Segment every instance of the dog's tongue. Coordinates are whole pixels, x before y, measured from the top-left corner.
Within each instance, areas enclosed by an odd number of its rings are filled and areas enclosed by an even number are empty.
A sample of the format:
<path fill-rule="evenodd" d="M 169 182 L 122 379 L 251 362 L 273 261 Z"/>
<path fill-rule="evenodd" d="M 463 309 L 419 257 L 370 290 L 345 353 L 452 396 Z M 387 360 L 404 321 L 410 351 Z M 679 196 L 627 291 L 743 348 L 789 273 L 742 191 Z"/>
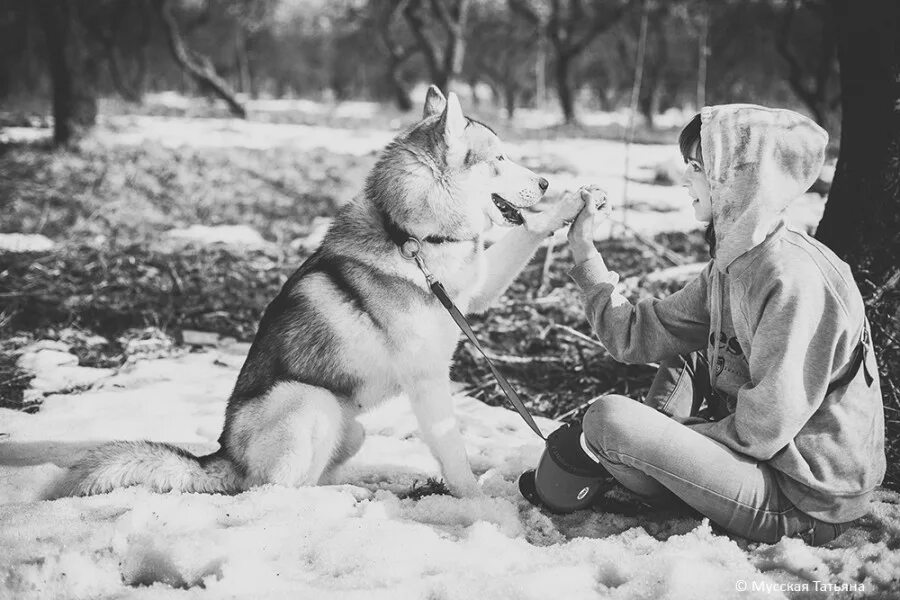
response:
<path fill-rule="evenodd" d="M 496 194 L 492 194 L 492 199 L 504 218 L 509 222 L 516 225 L 522 225 L 524 222 L 521 212 L 511 204 L 500 196 Z"/>

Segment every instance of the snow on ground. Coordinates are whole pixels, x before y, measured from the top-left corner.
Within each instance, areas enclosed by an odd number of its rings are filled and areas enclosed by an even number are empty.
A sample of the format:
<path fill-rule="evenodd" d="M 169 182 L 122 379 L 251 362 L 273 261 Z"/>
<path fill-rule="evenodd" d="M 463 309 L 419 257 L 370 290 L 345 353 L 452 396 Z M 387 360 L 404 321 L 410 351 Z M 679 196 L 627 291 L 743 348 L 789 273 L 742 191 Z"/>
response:
<path fill-rule="evenodd" d="M 40 234 L 6 233 L 0 233 L 0 252 L 20 253 L 27 252 L 45 252 L 54 249 L 54 242 L 45 236 Z"/>
<path fill-rule="evenodd" d="M 439 474 L 437 466 L 419 436 L 408 404 L 399 397 L 363 418 L 368 437 L 360 453 L 343 467 L 338 485 L 300 489 L 265 486 L 236 495 L 154 494 L 135 487 L 96 497 L 41 501 L 44 491 L 82 451 L 105 440 L 146 439 L 171 442 L 200 453 L 215 450 L 225 402 L 247 348 L 236 343 L 221 349 L 133 363 L 84 392 L 48 395 L 35 415 L 0 408 L 0 598 L 391 598 L 471 599 L 492 598 L 682 598 L 689 599 L 778 598 L 794 595 L 787 586 L 815 588 L 815 581 L 857 587 L 832 597 L 897 597 L 900 583 L 900 496 L 883 491 L 861 523 L 824 548 L 810 548 L 798 540 L 784 540 L 774 545 L 747 544 L 714 533 L 707 522 L 677 511 L 645 511 L 635 516 L 586 511 L 563 517 L 547 517 L 519 496 L 515 478 L 538 459 L 542 445 L 514 412 L 458 395 L 454 400 L 469 454 L 487 497 L 474 500 L 430 495 L 418 501 L 399 497 L 416 483 Z M 32 360 L 30 364 L 45 381 L 55 377 L 53 361 Z M 556 424 L 538 418 L 542 430 L 550 432 Z M 50 346 L 36 351 L 61 352 Z"/>
<path fill-rule="evenodd" d="M 676 144 L 632 144 L 628 154 L 628 184 L 625 180 L 626 155 L 624 142 L 613 140 L 561 137 L 557 139 L 535 139 L 506 143 L 506 151 L 512 159 L 525 162 L 550 180 L 550 196 L 588 184 L 598 184 L 609 193 L 614 219 L 641 233 L 650 235 L 667 231 L 688 231 L 698 228 L 690 201 L 679 181 L 674 185 L 658 185 L 653 183 L 658 165 L 669 164 L 667 171 L 678 173 L 681 160 Z M 97 144 L 111 146 L 138 146 L 149 143 L 170 147 L 267 149 L 282 148 L 286 151 L 321 151 L 354 156 L 369 156 L 381 150 L 402 128 L 401 119 L 391 123 L 391 129 L 374 126 L 333 127 L 301 124 L 274 123 L 228 118 L 201 118 L 137 115 L 103 116 L 91 136 Z M 329 116 L 351 118 L 363 123 L 384 108 L 373 102 L 324 103 L 298 99 L 294 100 L 258 100 L 250 102 L 250 109 L 272 113 L 292 111 L 314 118 Z M 818 223 L 824 209 L 825 199 L 817 194 L 805 194 L 788 208 L 788 221 L 809 232 Z M 522 109 L 516 119 L 516 126 L 525 131 L 559 123 L 559 111 Z M 0 131 L 0 141 L 34 141 L 52 136 L 47 128 L 7 128 Z M 581 120 L 588 125 L 623 124 L 627 122 L 627 110 L 611 113 L 583 111 Z M 197 101 L 169 93 L 156 95 L 147 102 L 185 109 Z M 673 127 L 690 119 L 690 113 L 670 111 L 655 120 L 661 127 Z M 610 225 L 606 224 L 597 231 L 598 237 L 610 235 Z M 551 164 L 553 173 L 545 171 Z"/>
<path fill-rule="evenodd" d="M 299 150 L 310 150 L 321 148 L 337 153 L 360 156 L 379 150 L 393 138 L 394 133 L 384 130 L 356 129 L 340 129 L 315 125 L 266 123 L 235 119 L 214 118 L 202 119 L 182 117 L 140 116 L 117 116 L 104 119 L 106 126 L 99 128 L 93 135 L 101 144 L 138 146 L 148 142 L 158 143 L 166 147 L 230 147 L 250 149 L 262 149 L 282 146 Z"/>
<path fill-rule="evenodd" d="M 234 246 L 240 248 L 263 248 L 269 245 L 257 231 L 246 225 L 224 225 L 210 226 L 195 224 L 185 228 L 176 228 L 165 232 L 164 236 L 169 244 L 176 244 L 188 245 L 192 244 L 205 245 L 220 244 Z"/>

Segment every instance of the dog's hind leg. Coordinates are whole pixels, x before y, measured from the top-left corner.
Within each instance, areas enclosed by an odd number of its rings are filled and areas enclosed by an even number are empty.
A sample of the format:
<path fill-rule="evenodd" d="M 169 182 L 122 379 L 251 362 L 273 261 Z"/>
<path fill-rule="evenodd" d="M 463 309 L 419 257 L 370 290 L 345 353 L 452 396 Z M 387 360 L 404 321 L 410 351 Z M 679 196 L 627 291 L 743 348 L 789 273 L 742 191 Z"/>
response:
<path fill-rule="evenodd" d="M 239 456 L 246 473 L 247 485 L 274 483 L 293 487 L 316 485 L 338 450 L 346 430 L 345 415 L 339 398 L 326 389 L 297 382 L 284 382 L 276 385 L 268 393 L 245 406 L 235 421 L 233 439 L 246 441 L 243 451 L 231 452 Z"/>

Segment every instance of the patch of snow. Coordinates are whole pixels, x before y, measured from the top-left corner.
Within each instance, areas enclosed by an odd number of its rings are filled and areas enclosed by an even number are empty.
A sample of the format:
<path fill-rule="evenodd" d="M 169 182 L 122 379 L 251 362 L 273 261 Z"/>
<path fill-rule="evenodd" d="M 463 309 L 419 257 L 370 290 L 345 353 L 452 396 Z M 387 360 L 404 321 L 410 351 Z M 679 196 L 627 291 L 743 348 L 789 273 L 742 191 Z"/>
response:
<path fill-rule="evenodd" d="M 53 135 L 53 128 L 45 127 L 5 127 L 0 129 L 0 144 L 28 144 L 51 140 Z"/>
<path fill-rule="evenodd" d="M 248 248 L 263 248 L 269 245 L 255 229 L 245 225 L 223 225 L 211 226 L 195 224 L 185 228 L 173 229 L 166 232 L 165 236 L 168 240 L 188 244 L 210 245 L 217 244 Z"/>
<path fill-rule="evenodd" d="M 29 252 L 44 252 L 52 250 L 55 246 L 54 242 L 45 236 L 40 234 L 6 233 L 0 233 L 0 252 L 20 253 Z"/>
<path fill-rule="evenodd" d="M 59 342 L 42 341 L 25 348 L 17 362 L 18 367 L 35 375 L 27 391 L 30 398 L 35 399 L 40 395 L 91 386 L 114 373 L 112 369 L 86 367 L 78 367 L 78 357 L 70 353 L 67 346 Z"/>
<path fill-rule="evenodd" d="M 431 495 L 417 501 L 399 496 L 417 482 L 438 475 L 440 469 L 419 437 L 409 403 L 398 397 L 362 418 L 368 436 L 362 449 L 339 473 L 337 485 L 296 489 L 265 485 L 237 495 L 156 494 L 134 487 L 95 497 L 42 501 L 41 494 L 83 450 L 109 439 L 148 439 L 175 443 L 199 454 L 215 450 L 226 401 L 247 345 L 235 344 L 233 348 L 137 362 L 109 378 L 102 387 L 76 394 L 48 396 L 38 414 L 0 410 L 0 522 L 0 596 L 19 598 L 139 597 L 143 598 L 308 597 L 320 599 L 469 598 L 671 598 L 712 599 L 785 597 L 781 591 L 764 592 L 764 585 L 811 584 L 814 580 L 863 584 L 865 593 L 841 594 L 845 598 L 899 593 L 900 555 L 893 550 L 900 535 L 900 496 L 882 491 L 864 521 L 824 548 L 810 548 L 798 540 L 783 540 L 776 545 L 747 544 L 713 533 L 707 522 L 688 516 L 652 512 L 636 517 L 585 511 L 567 516 L 544 515 L 519 496 L 515 478 L 537 461 L 543 445 L 514 412 L 458 395 L 453 400 L 470 457 L 486 496 L 473 500 Z M 754 582 L 761 590 L 738 591 L 737 581 Z M 558 424 L 546 419 L 536 419 L 546 433 Z"/>
<path fill-rule="evenodd" d="M 185 146 L 200 148 L 210 147 L 225 148 L 266 149 L 276 147 L 284 147 L 302 150 L 325 149 L 334 153 L 358 156 L 364 156 L 380 150 L 393 138 L 396 133 L 384 130 L 348 129 L 296 124 L 278 124 L 257 122 L 240 119 L 171 117 L 151 116 L 116 116 L 105 119 L 109 127 L 95 129 L 92 135 L 100 144 L 132 146 L 138 146 L 151 142 L 170 148 Z"/>
<path fill-rule="evenodd" d="M 247 107 L 250 112 L 258 111 L 274 113 L 295 112 L 319 116 L 328 116 L 340 118 L 354 118 L 363 119 L 372 118 L 384 110 L 384 105 L 378 102 L 364 101 L 343 101 L 335 103 L 327 103 L 304 99 L 256 99 L 247 102 Z"/>

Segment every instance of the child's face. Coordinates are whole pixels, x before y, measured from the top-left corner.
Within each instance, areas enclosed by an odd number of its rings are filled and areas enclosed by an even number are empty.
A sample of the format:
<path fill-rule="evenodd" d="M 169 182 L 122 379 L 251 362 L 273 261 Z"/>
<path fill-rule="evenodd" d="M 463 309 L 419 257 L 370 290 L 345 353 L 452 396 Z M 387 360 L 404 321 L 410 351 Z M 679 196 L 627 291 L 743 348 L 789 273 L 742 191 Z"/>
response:
<path fill-rule="evenodd" d="M 699 222 L 709 223 L 713 217 L 712 212 L 710 188 L 702 163 L 694 158 L 688 158 L 683 178 L 683 186 L 687 189 L 688 193 L 693 200 L 693 206 L 695 213 L 695 217 Z M 698 155 L 699 140 L 692 148 L 689 156 L 694 157 Z"/>

